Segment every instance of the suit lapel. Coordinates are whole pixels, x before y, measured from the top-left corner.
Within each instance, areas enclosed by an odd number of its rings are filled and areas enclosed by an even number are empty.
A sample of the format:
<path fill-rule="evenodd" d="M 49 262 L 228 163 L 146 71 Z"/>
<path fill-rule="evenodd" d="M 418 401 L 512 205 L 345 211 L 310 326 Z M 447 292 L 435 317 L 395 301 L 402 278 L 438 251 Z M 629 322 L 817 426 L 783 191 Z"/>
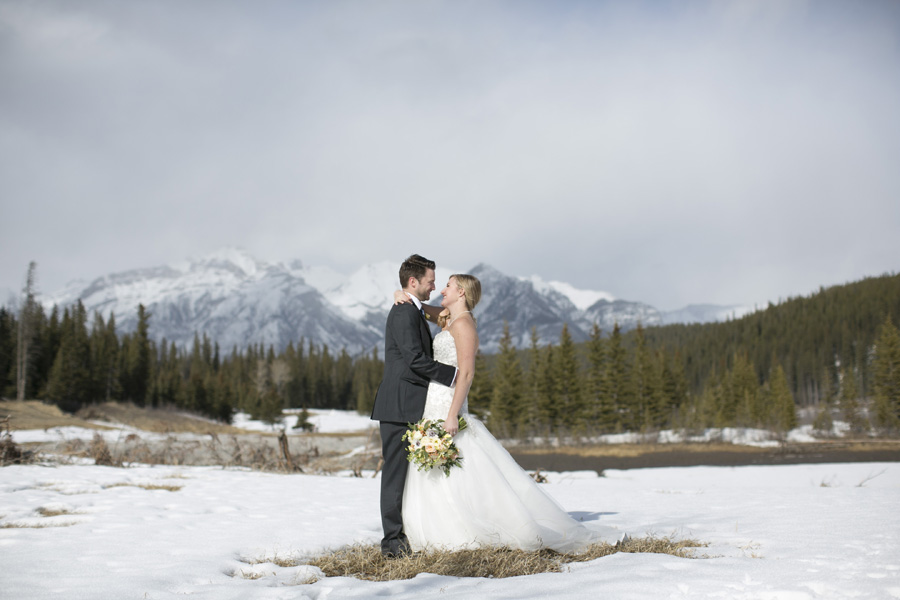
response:
<path fill-rule="evenodd" d="M 425 333 L 422 336 L 423 346 L 425 347 L 427 355 L 431 356 L 433 355 L 432 344 L 432 337 L 430 328 L 427 322 L 420 313 L 421 320 L 420 325 L 420 334 Z"/>

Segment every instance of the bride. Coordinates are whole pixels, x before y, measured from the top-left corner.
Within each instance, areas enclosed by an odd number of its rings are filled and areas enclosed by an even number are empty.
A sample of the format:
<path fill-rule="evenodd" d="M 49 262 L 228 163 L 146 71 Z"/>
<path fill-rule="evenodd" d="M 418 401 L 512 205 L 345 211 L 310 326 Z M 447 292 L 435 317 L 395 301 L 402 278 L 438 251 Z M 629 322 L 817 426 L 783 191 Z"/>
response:
<path fill-rule="evenodd" d="M 456 383 L 452 388 L 432 381 L 429 385 L 423 419 L 445 419 L 444 429 L 451 433 L 463 459 L 461 468 L 453 468 L 448 477 L 439 469 L 419 472 L 414 464 L 410 464 L 402 502 L 403 527 L 413 550 L 438 549 L 452 550 L 490 546 L 502 546 L 527 550 L 549 548 L 562 552 L 577 552 L 596 542 L 613 542 L 623 537 L 610 527 L 604 532 L 589 528 L 572 518 L 524 471 L 478 419 L 468 413 L 467 395 L 473 379 L 478 337 L 472 311 L 481 298 L 480 280 L 471 275 L 457 274 L 451 276 L 442 292 L 442 308 L 424 305 L 429 319 L 437 319 L 442 329 L 433 342 L 435 360 L 458 367 Z M 459 416 L 464 416 L 468 426 L 459 432 Z M 405 296 L 397 298 L 398 303 L 406 300 Z"/>

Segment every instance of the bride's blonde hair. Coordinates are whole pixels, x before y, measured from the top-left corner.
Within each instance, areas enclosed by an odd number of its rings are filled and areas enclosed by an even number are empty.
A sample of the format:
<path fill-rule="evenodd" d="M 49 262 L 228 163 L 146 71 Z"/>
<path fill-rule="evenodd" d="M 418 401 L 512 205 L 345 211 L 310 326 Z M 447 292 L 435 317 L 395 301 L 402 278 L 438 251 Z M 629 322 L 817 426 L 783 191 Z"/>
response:
<path fill-rule="evenodd" d="M 449 279 L 456 279 L 458 287 L 463 290 L 466 303 L 467 310 L 472 311 L 481 299 L 481 284 L 479 279 L 473 275 L 465 274 L 452 274 Z M 438 323 L 441 328 L 446 327 L 449 320 L 449 311 L 448 314 L 439 316 Z"/>

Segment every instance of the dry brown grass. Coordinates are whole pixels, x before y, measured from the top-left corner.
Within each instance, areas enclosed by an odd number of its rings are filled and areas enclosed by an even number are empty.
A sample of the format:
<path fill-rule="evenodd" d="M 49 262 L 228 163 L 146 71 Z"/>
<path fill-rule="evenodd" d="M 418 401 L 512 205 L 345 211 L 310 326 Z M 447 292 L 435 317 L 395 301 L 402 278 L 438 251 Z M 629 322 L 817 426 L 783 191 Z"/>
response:
<path fill-rule="evenodd" d="M 695 555 L 693 550 L 706 545 L 694 540 L 678 540 L 648 537 L 630 540 L 618 546 L 603 543 L 593 545 L 581 554 L 562 554 L 552 550 L 526 551 L 504 548 L 485 548 L 457 551 L 436 551 L 417 553 L 410 556 L 396 559 L 385 559 L 381 554 L 379 547 L 374 545 L 353 545 L 303 562 L 319 568 L 328 576 L 348 576 L 366 580 L 381 581 L 409 579 L 421 573 L 463 577 L 503 578 L 563 571 L 568 563 L 589 561 L 619 552 L 636 553 L 662 553 L 684 558 L 703 558 Z M 302 563 L 298 559 L 284 566 L 295 566 Z"/>
<path fill-rule="evenodd" d="M 218 434 L 243 433 L 241 429 L 222 423 L 218 423 L 196 416 L 173 409 L 145 407 L 140 407 L 127 403 L 108 403 L 86 406 L 75 415 L 85 420 L 102 421 L 126 425 L 144 431 L 159 433 L 192 433 L 207 434 L 214 433 Z"/>
<path fill-rule="evenodd" d="M 42 429 L 70 426 L 102 430 L 114 429 L 114 427 L 96 423 L 96 421 L 104 421 L 113 424 L 122 424 L 146 431 L 161 433 L 178 433 L 183 432 L 207 434 L 211 433 L 224 434 L 246 432 L 233 426 L 209 421 L 202 418 L 172 409 L 138 407 L 132 404 L 120 403 L 106 403 L 87 406 L 74 415 L 64 413 L 55 405 L 34 400 L 20 401 L 2 400 L 0 404 L 0 418 L 10 415 L 11 431 L 21 430 Z"/>
<path fill-rule="evenodd" d="M 241 561 L 249 565 L 269 564 L 270 563 L 280 567 L 295 567 L 303 563 L 299 558 L 288 556 L 280 556 L 276 553 L 273 557 L 251 558 L 242 558 Z"/>
<path fill-rule="evenodd" d="M 108 446 L 100 433 L 95 433 L 87 451 L 88 456 L 94 459 L 96 465 L 103 466 L 121 466 L 121 462 L 114 460 Z"/>
<path fill-rule="evenodd" d="M 73 426 L 100 429 L 110 429 L 105 427 L 86 422 L 82 419 L 64 413 L 55 405 L 32 400 L 21 402 L 20 401 L 0 401 L 0 416 L 9 415 L 11 428 L 13 432 L 17 430 L 44 429 L 55 427 Z"/>
<path fill-rule="evenodd" d="M 73 526 L 77 524 L 76 522 L 68 522 L 59 521 L 55 522 L 25 523 L 19 523 L 17 522 L 0 524 L 0 529 L 8 529 L 19 528 L 23 529 L 27 528 L 36 529 L 52 528 Z"/>
<path fill-rule="evenodd" d="M 67 509 L 57 508 L 39 507 L 36 511 L 38 514 L 44 517 L 52 517 L 64 515 L 73 515 L 78 513 Z"/>
<path fill-rule="evenodd" d="M 10 433 L 10 424 L 11 416 L 7 415 L 4 417 L 0 417 L 0 466 L 4 466 L 12 464 L 21 464 L 31 462 L 34 457 L 34 453 L 29 451 L 23 451 L 13 440 Z"/>
<path fill-rule="evenodd" d="M 258 572 L 248 572 L 241 570 L 239 572 L 239 576 L 244 579 L 252 580 L 256 580 L 262 578 L 265 574 Z"/>
<path fill-rule="evenodd" d="M 163 490 L 172 492 L 179 491 L 183 486 L 176 485 L 156 484 L 141 484 L 122 482 L 120 483 L 115 483 L 104 486 L 105 489 L 120 487 L 134 487 L 150 491 L 157 490 Z"/>
<path fill-rule="evenodd" d="M 645 444 L 598 444 L 594 445 L 550 447 L 544 446 L 515 446 L 515 454 L 545 454 L 549 452 L 586 457 L 635 457 L 657 453 L 680 452 L 728 452 L 759 453 L 767 451 L 767 449 L 750 446 L 743 446 L 727 443 L 684 443 L 656 444 L 649 443 Z"/>

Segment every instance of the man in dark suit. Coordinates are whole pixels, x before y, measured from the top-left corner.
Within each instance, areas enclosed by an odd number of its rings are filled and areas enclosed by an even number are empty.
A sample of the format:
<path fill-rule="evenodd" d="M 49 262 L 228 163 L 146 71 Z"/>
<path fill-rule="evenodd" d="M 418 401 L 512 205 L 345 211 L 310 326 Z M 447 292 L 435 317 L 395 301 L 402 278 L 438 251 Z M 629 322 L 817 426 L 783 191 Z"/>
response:
<path fill-rule="evenodd" d="M 399 272 L 401 287 L 413 302 L 394 305 L 388 315 L 385 334 L 384 375 L 376 395 L 371 418 L 380 422 L 383 459 L 380 500 L 384 537 L 381 543 L 382 554 L 388 557 L 404 556 L 410 552 L 408 539 L 403 531 L 402 514 L 402 500 L 408 466 L 406 449 L 402 439 L 409 423 L 414 423 L 422 418 L 429 381 L 434 380 L 448 386 L 452 385 L 456 375 L 456 367 L 437 362 L 433 358 L 431 331 L 421 307 L 435 288 L 435 263 L 418 255 L 412 255 L 403 262 Z"/>

